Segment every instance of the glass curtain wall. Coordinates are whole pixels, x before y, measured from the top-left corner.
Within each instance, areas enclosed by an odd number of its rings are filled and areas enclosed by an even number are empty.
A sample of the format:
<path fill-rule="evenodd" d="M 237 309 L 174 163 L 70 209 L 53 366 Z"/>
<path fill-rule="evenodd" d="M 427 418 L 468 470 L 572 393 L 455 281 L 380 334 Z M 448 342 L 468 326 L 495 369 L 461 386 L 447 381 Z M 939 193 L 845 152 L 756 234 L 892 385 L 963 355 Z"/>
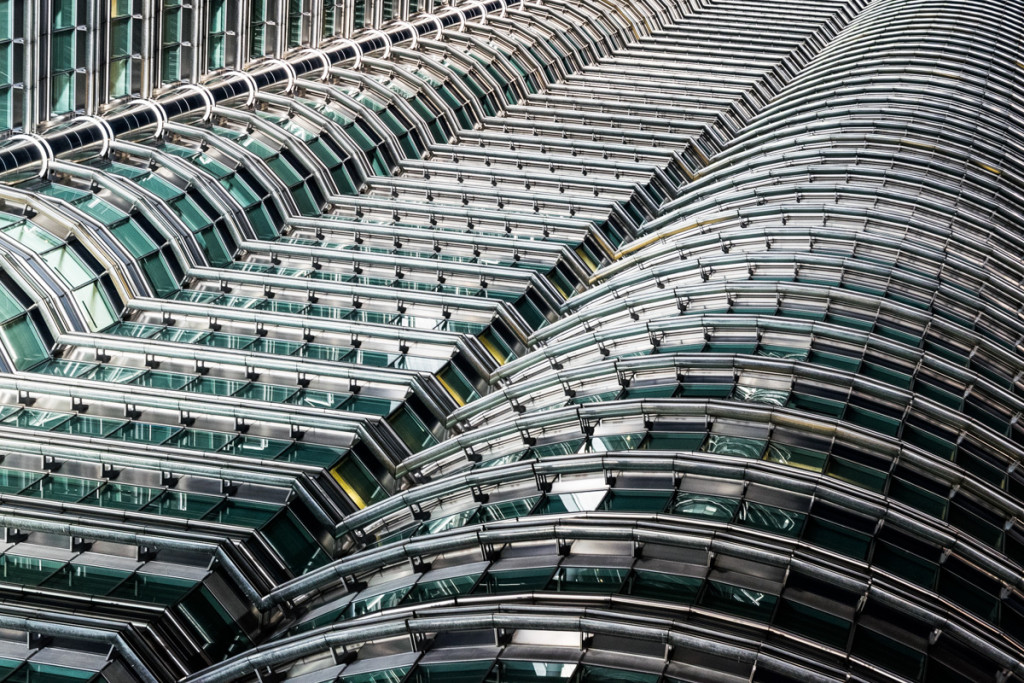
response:
<path fill-rule="evenodd" d="M 288 30 L 288 47 L 292 48 L 307 44 L 309 40 L 309 14 L 308 9 L 304 0 L 288 0 L 288 18 L 287 22 Z"/>
<path fill-rule="evenodd" d="M 275 19 L 276 11 L 276 0 L 253 0 L 250 7 L 250 47 L 249 56 L 253 59 L 273 54 L 276 40 L 276 34 L 277 27 Z"/>
<path fill-rule="evenodd" d="M 109 97 L 113 99 L 139 92 L 139 76 L 133 55 L 140 53 L 138 42 L 141 19 L 136 5 L 140 0 L 111 0 L 111 8 L 109 46 Z"/>
<path fill-rule="evenodd" d="M 85 84 L 84 61 L 86 49 L 85 3 L 80 0 L 56 0 L 52 6 L 50 44 L 50 104 L 51 114 L 58 115 L 85 108 Z"/>
<path fill-rule="evenodd" d="M 22 127 L 20 102 L 16 102 L 15 90 L 22 86 L 21 49 L 23 10 L 17 0 L 0 0 L 0 131 Z"/>
<path fill-rule="evenodd" d="M 161 82 L 166 84 L 191 79 L 191 51 L 190 34 L 193 18 L 192 6 L 180 0 L 164 0 L 162 18 Z"/>
<path fill-rule="evenodd" d="M 211 70 L 235 66 L 236 34 L 234 29 L 237 23 L 237 3 L 226 0 L 211 0 L 209 7 L 207 53 L 207 68 Z"/>
<path fill-rule="evenodd" d="M 340 33 L 343 27 L 344 11 L 343 3 L 336 0 L 324 0 L 323 4 L 322 23 L 322 38 L 328 38 L 334 36 Z"/>

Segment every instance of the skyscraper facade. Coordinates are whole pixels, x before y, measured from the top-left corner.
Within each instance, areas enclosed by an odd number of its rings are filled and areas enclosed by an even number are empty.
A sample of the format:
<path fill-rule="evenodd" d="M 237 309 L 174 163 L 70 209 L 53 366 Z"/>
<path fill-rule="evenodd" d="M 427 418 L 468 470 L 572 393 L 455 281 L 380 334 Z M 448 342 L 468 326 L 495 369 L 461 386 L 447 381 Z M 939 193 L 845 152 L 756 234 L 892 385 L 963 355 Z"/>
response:
<path fill-rule="evenodd" d="M 0 529 L 0 681 L 342 681 L 349 683 L 1012 681 L 1024 679 L 1024 383 L 1024 186 L 1024 3 L 971 0 L 489 0 L 452 6 L 423 0 L 110 0 L 0 0 Z"/>

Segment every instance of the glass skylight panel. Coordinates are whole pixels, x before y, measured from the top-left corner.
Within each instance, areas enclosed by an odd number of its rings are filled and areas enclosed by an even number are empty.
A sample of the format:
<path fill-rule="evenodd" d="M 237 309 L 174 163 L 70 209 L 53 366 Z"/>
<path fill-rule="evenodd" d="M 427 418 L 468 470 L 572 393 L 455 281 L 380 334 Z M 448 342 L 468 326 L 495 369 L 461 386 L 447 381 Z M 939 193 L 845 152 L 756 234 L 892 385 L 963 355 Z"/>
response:
<path fill-rule="evenodd" d="M 0 338 L 14 362 L 14 367 L 20 370 L 27 370 L 50 356 L 33 324 L 28 317 L 16 317 L 0 326 Z"/>

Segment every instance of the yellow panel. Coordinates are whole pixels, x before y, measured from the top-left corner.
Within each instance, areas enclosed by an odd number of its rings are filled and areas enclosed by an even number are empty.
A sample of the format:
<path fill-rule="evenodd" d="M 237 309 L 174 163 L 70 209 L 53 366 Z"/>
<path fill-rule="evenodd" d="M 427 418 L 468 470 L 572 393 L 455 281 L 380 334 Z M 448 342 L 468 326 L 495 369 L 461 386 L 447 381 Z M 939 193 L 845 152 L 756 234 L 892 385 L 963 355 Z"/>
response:
<path fill-rule="evenodd" d="M 356 505 L 360 509 L 366 508 L 367 503 L 361 496 L 342 476 L 338 470 L 341 466 L 341 463 L 329 472 L 335 480 Z"/>
<path fill-rule="evenodd" d="M 466 401 L 444 378 L 437 374 L 437 378 L 442 385 L 451 396 L 452 396 L 459 406 L 462 406 L 466 405 Z M 487 345 L 485 341 L 485 347 Z"/>
<path fill-rule="evenodd" d="M 505 353 L 484 335 L 478 336 L 478 338 L 489 353 L 501 364 L 505 364 L 507 357 Z"/>

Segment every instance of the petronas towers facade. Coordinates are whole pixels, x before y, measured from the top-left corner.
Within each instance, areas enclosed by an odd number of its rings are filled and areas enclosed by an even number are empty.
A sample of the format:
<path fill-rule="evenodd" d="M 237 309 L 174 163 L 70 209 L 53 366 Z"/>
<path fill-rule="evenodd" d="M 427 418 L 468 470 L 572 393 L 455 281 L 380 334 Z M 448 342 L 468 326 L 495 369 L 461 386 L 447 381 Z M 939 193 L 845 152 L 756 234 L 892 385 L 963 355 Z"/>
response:
<path fill-rule="evenodd" d="M 1024 4 L 1016 0 L 486 0 L 453 6 L 419 0 L 0 0 L 0 682 L 703 683 L 1024 681 L 1024 189 Z"/>

